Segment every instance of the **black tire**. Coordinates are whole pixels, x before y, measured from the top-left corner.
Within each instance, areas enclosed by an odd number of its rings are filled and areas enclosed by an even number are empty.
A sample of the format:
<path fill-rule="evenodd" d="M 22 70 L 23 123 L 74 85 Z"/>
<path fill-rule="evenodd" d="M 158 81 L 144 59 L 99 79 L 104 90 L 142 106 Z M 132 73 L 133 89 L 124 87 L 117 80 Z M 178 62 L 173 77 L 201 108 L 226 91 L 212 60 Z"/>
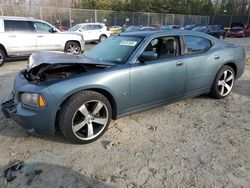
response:
<path fill-rule="evenodd" d="M 99 93 L 94 91 L 89 90 L 85 90 L 77 93 L 73 95 L 63 104 L 60 113 L 59 111 L 58 121 L 60 129 L 63 135 L 71 142 L 77 144 L 86 144 L 94 141 L 101 137 L 107 129 L 110 123 L 112 115 L 112 109 L 110 103 L 106 97 Z M 84 134 L 88 134 L 88 126 L 85 122 L 85 126 L 83 126 L 76 134 L 73 130 L 75 117 L 76 117 L 76 114 L 80 112 L 79 109 L 81 107 L 89 102 L 94 101 L 92 100 L 97 100 L 102 102 L 103 106 L 102 111 L 105 107 L 104 112 L 106 109 L 108 113 L 106 115 L 107 122 L 98 133 L 95 137 L 88 139 L 88 135 L 84 135 L 87 137 L 85 138 L 83 137 L 79 138 L 79 133 L 82 137 Z M 94 123 L 93 125 L 94 120 L 93 119 L 92 126 L 92 131 L 94 134 Z M 84 116 L 83 119 L 86 123 L 86 116 Z M 100 126 L 97 124 L 95 124 L 95 126 Z M 82 129 L 87 129 L 87 133 L 85 130 Z M 95 109 L 97 107 L 95 107 L 91 109 Z M 90 114 L 94 113 L 95 112 L 91 112 Z"/>
<path fill-rule="evenodd" d="M 68 42 L 67 42 L 65 46 L 64 52 L 67 53 L 76 54 L 80 54 L 81 52 L 81 48 L 79 44 L 79 43 L 72 41 Z"/>
<path fill-rule="evenodd" d="M 235 79 L 235 73 L 232 67 L 225 65 L 219 71 L 216 76 L 210 93 L 211 96 L 218 99 L 222 99 L 228 96 L 231 92 L 233 88 Z M 229 81 L 228 85 L 230 85 L 231 89 L 229 89 L 231 90 L 225 89 L 225 91 L 228 90 L 227 91 L 224 96 L 223 94 L 222 96 L 221 92 L 223 93 L 220 88 L 223 87 L 225 88 L 226 87 L 222 85 L 220 87 L 219 81 L 222 82 L 224 81 L 222 80 L 221 79 L 223 75 L 224 77 L 224 72 L 227 71 L 229 76 L 227 76 L 224 80 L 225 82 L 225 80 L 229 79 L 231 72 L 233 78 L 230 84 L 229 80 L 228 83 Z"/>
<path fill-rule="evenodd" d="M 105 35 L 101 35 L 99 38 L 99 42 L 101 42 L 105 40 L 106 38 L 107 40 L 107 36 Z"/>
<path fill-rule="evenodd" d="M 2 65 L 4 64 L 6 60 L 6 56 L 5 52 L 1 49 L 0 50 L 0 66 L 4 66 Z"/>

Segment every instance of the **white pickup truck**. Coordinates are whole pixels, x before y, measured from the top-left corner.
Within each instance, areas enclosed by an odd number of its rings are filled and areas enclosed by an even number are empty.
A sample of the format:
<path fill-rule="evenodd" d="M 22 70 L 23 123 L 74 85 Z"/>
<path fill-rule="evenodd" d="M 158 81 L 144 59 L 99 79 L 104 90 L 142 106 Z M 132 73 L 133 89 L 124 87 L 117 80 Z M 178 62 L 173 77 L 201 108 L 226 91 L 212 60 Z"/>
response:
<path fill-rule="evenodd" d="M 31 18 L 19 17 L 10 17 L 0 16 L 0 66 L 4 64 L 6 58 L 14 56 L 26 56 L 31 54 L 36 51 L 62 51 L 67 53 L 71 53 L 78 54 L 84 51 L 84 40 L 82 35 L 77 33 L 71 32 L 61 32 L 50 24 L 44 21 Z"/>

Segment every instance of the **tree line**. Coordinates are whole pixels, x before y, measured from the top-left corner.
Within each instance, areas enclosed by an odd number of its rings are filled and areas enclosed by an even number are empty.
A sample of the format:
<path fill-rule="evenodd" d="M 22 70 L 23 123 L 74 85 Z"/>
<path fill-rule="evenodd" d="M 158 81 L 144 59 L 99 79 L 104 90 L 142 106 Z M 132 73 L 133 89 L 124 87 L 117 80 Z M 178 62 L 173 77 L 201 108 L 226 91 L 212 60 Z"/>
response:
<path fill-rule="evenodd" d="M 169 13 L 181 14 L 202 15 L 212 15 L 216 14 L 225 15 L 249 15 L 250 3 L 248 0 L 78 0 L 76 4 L 76 8 L 89 9 L 97 9 L 119 11 L 146 12 Z"/>

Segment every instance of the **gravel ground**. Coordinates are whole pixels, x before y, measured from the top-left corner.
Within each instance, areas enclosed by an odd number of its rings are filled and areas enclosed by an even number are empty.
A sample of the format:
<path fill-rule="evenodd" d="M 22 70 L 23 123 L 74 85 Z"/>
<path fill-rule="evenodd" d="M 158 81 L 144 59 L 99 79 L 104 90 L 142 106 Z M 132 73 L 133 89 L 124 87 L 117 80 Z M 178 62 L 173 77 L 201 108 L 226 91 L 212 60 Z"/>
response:
<path fill-rule="evenodd" d="M 207 96 L 203 96 L 178 102 L 138 114 L 113 121 L 108 131 L 96 142 L 86 145 L 71 145 L 61 136 L 52 137 L 30 136 L 12 120 L 6 120 L 0 113 L 0 171 L 2 171 L 11 158 L 25 161 L 25 165 L 15 180 L 9 183 L 8 187 L 116 187 L 198 187 L 250 187 L 250 62 L 248 61 L 244 75 L 237 81 L 231 95 L 223 100 L 216 100 Z M 0 100 L 11 90 L 13 79 L 17 72 L 27 65 L 24 61 L 6 63 L 0 70 Z M 250 38 L 246 39 L 226 39 L 227 42 L 243 45 L 247 51 L 250 44 Z M 0 180 L 0 187 L 4 186 L 4 179 L 1 173 Z"/>

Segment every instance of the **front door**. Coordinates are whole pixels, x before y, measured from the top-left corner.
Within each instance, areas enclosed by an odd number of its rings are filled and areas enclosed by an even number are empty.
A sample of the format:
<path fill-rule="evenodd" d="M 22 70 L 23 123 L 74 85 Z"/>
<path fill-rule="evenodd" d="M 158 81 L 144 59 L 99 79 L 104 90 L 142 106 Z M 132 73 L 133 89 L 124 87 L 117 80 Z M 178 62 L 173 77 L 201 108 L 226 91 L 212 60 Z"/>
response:
<path fill-rule="evenodd" d="M 46 23 L 37 21 L 33 21 L 32 23 L 36 34 L 37 48 L 37 50 L 61 50 L 65 47 L 63 45 L 62 47 L 62 42 L 60 39 L 61 37 L 59 33 L 55 32 L 54 31 L 53 27 Z"/>
<path fill-rule="evenodd" d="M 143 107 L 144 106 L 157 104 L 176 97 L 180 96 L 184 94 L 185 87 L 186 73 L 186 66 L 180 54 L 180 43 L 179 37 L 171 37 L 162 37 L 153 39 L 148 45 L 144 51 L 152 51 L 158 54 L 158 58 L 156 60 L 141 62 L 132 65 L 131 70 L 130 83 L 131 103 L 132 111 Z"/>

